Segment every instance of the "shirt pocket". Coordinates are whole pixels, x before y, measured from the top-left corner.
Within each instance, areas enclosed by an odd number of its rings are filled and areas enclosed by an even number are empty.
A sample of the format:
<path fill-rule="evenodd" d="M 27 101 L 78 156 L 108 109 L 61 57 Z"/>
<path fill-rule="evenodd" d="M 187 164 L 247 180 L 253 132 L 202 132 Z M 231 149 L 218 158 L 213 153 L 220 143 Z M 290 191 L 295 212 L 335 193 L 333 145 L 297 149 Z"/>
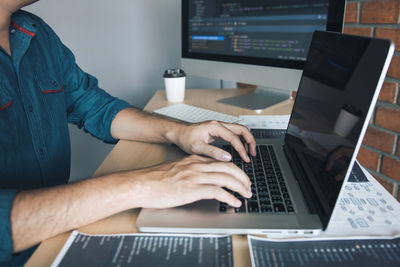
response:
<path fill-rule="evenodd" d="M 16 126 L 17 120 L 16 115 L 15 106 L 13 102 L 13 99 L 7 91 L 4 85 L 0 81 L 0 147 L 4 145 L 6 146 L 11 145 L 16 145 L 18 142 L 18 135 Z M 3 147 L 2 150 L 6 149 L 8 148 Z"/>
<path fill-rule="evenodd" d="M 44 108 L 51 118 L 53 124 L 59 124 L 60 122 L 64 123 L 66 120 L 66 109 L 65 94 L 64 90 L 65 86 L 64 85 L 57 76 L 48 74 L 46 75 L 41 74 L 37 76 L 37 82 L 40 96 L 43 100 L 45 106 Z"/>
<path fill-rule="evenodd" d="M 4 91 L 4 87 L 3 89 L 0 83 L 0 111 L 6 110 L 6 109 L 12 105 L 13 99 Z"/>

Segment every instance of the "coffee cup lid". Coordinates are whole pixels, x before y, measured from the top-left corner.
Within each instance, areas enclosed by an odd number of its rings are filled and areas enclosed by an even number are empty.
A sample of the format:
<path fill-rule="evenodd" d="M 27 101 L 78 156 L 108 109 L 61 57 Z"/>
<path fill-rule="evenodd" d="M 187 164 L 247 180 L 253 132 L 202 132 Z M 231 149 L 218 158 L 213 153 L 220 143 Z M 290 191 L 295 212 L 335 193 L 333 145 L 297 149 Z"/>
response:
<path fill-rule="evenodd" d="M 166 70 L 165 71 L 163 77 L 166 78 L 171 78 L 184 77 L 186 76 L 185 72 L 181 69 L 168 69 Z"/>

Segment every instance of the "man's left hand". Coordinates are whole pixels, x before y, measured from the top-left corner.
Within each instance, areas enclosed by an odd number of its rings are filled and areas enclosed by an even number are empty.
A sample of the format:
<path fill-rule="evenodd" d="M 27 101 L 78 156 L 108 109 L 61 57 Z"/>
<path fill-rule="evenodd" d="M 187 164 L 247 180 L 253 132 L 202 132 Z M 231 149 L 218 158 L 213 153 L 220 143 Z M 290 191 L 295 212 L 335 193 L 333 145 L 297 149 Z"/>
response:
<path fill-rule="evenodd" d="M 206 122 L 185 126 L 180 129 L 176 143 L 181 149 L 190 154 L 200 154 L 222 161 L 229 161 L 233 158 L 231 154 L 217 147 L 210 144 L 220 138 L 230 143 L 239 154 L 244 161 L 251 162 L 248 153 L 253 156 L 256 156 L 256 142 L 253 136 L 245 126 L 214 121 Z"/>

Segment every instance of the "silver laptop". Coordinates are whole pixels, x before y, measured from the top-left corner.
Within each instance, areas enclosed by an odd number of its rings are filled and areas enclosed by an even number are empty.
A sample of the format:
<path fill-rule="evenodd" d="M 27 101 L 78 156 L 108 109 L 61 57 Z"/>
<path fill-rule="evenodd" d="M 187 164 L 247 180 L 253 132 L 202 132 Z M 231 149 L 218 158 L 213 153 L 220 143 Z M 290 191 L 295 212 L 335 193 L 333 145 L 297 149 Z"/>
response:
<path fill-rule="evenodd" d="M 316 31 L 313 36 L 286 134 L 284 138 L 266 139 L 257 139 L 257 157 L 252 158 L 251 163 L 244 163 L 229 144 L 220 143 L 221 147 L 233 154 L 233 162 L 247 173 L 252 182 L 253 197 L 247 200 L 236 193 L 231 192 L 243 202 L 241 208 L 234 208 L 214 200 L 204 200 L 180 207 L 167 209 L 142 209 L 137 222 L 138 231 L 149 232 L 232 233 L 275 234 L 316 234 L 327 227 L 344 183 L 349 176 L 369 121 L 393 54 L 394 46 L 390 41 L 328 32 Z M 182 152 L 171 150 L 170 156 L 176 157 L 183 156 Z"/>

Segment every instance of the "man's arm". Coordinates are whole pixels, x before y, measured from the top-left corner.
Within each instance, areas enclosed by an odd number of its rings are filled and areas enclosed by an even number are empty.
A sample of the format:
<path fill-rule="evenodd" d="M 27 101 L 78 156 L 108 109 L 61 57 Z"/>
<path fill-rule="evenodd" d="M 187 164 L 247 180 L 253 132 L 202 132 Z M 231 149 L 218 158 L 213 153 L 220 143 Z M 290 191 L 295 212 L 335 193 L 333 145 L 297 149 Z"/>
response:
<path fill-rule="evenodd" d="M 220 162 L 211 159 L 198 156 L 192 156 L 178 161 L 143 169 L 117 173 L 90 179 L 66 185 L 49 188 L 23 191 L 17 194 L 12 205 L 11 216 L 12 235 L 14 252 L 18 252 L 28 248 L 43 240 L 72 229 L 83 226 L 124 210 L 140 207 L 163 208 L 172 207 L 187 204 L 202 199 L 216 199 L 235 207 L 241 206 L 241 202 L 222 188 L 227 188 L 239 193 L 245 197 L 251 197 L 250 182 L 247 176 L 232 163 Z M 190 153 L 205 154 L 218 159 L 229 160 L 230 156 L 223 156 L 224 151 L 208 144 L 215 138 L 221 137 L 232 143 L 243 157 L 248 157 L 245 148 L 237 135 L 242 135 L 253 150 L 252 139 L 248 137 L 247 128 L 240 126 L 212 122 L 193 125 L 186 125 L 153 116 L 132 108 L 121 110 L 112 122 L 111 133 L 114 138 L 153 142 L 174 142 Z"/>
<path fill-rule="evenodd" d="M 11 211 L 11 223 L 14 252 L 19 252 L 60 233 L 83 226 L 124 210 L 140 207 L 157 208 L 167 208 L 187 204 L 202 199 L 215 199 L 225 202 L 234 207 L 239 207 L 242 203 L 232 195 L 221 188 L 225 187 L 239 193 L 245 197 L 251 197 L 250 182 L 247 176 L 238 168 L 234 164 L 215 161 L 211 159 L 198 156 L 190 156 L 185 159 L 148 168 L 118 173 L 90 179 L 66 185 L 43 189 L 22 191 L 15 196 Z"/>
<path fill-rule="evenodd" d="M 241 125 L 225 123 L 213 121 L 203 123 L 188 125 L 159 117 L 146 113 L 134 108 L 128 108 L 119 112 L 114 119 L 111 125 L 111 135 L 116 139 L 120 139 L 163 143 L 161 142 L 175 143 L 186 152 L 190 154 L 199 154 L 211 157 L 217 160 L 226 161 L 231 161 L 231 155 L 227 152 L 209 144 L 219 138 L 231 143 L 236 150 L 245 161 L 249 162 L 248 152 L 255 157 L 256 153 L 256 143 L 254 138 L 247 128 Z"/>

